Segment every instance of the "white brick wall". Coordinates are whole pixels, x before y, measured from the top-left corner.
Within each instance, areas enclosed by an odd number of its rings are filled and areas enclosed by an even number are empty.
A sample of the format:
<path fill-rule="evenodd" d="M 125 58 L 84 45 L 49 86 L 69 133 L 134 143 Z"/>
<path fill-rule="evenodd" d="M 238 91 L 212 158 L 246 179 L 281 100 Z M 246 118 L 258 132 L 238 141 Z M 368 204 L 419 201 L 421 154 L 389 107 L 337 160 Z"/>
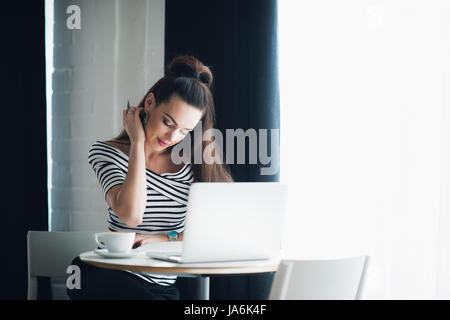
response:
<path fill-rule="evenodd" d="M 52 137 L 49 143 L 52 147 L 52 180 L 51 231 L 84 230 L 102 230 L 107 228 L 106 202 L 93 172 L 87 162 L 88 149 L 94 141 L 108 139 L 118 134 L 122 127 L 121 111 L 129 98 L 131 105 L 136 105 L 151 86 L 163 75 L 164 65 L 164 20 L 165 0 L 80 0 L 74 1 L 54 0 L 54 63 L 52 109 Z M 70 30 L 66 29 L 67 7 L 74 4 L 81 8 L 81 30 Z"/>

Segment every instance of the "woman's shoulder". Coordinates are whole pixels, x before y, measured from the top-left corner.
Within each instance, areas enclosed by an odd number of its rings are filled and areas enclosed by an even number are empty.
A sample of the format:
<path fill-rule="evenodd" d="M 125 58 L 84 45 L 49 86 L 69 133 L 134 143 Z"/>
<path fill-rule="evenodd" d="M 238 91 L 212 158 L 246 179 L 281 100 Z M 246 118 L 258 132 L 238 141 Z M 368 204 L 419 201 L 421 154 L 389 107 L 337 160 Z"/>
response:
<path fill-rule="evenodd" d="M 111 160 L 115 159 L 119 161 L 126 161 L 129 154 L 129 152 L 126 147 L 123 143 L 117 142 L 112 140 L 108 141 L 101 141 L 97 140 L 91 145 L 88 153 L 88 157 L 91 161 L 103 159 L 105 160 Z"/>
<path fill-rule="evenodd" d="M 129 142 L 121 140 L 109 140 L 105 141 L 99 141 L 95 143 L 99 143 L 109 145 L 109 146 L 119 150 L 128 156 L 129 154 L 130 145 Z"/>
<path fill-rule="evenodd" d="M 107 164 L 114 165 L 124 170 L 127 166 L 128 159 L 127 159 L 125 154 L 116 147 L 117 145 L 113 143 L 112 144 L 106 141 L 105 142 L 96 140 L 91 146 L 88 153 L 88 161 L 91 166 L 96 170 L 96 168 L 101 168 Z"/>

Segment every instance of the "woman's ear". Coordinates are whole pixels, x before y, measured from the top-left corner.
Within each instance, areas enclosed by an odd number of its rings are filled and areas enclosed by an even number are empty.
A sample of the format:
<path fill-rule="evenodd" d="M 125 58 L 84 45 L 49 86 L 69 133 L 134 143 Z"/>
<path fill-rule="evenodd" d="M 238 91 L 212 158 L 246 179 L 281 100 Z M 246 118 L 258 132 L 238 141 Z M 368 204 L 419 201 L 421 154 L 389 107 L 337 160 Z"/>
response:
<path fill-rule="evenodd" d="M 151 91 L 147 96 L 145 101 L 144 108 L 146 113 L 149 113 L 155 106 L 155 98 L 153 93 Z"/>

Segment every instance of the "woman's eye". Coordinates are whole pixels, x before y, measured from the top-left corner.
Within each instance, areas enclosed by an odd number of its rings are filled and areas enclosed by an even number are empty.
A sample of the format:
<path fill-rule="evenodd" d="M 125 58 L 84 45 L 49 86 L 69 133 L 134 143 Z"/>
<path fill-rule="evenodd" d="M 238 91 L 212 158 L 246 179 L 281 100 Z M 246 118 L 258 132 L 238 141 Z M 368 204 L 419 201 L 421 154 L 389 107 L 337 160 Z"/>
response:
<path fill-rule="evenodd" d="M 176 126 L 169 124 L 169 123 L 167 119 L 165 118 L 163 118 L 163 121 L 164 125 L 165 125 L 170 128 L 174 128 Z M 180 130 L 181 134 L 185 136 L 186 134 L 187 136 L 188 132 Z"/>
<path fill-rule="evenodd" d="M 166 119 L 163 119 L 163 123 L 168 127 L 172 127 L 171 126 L 167 121 Z"/>

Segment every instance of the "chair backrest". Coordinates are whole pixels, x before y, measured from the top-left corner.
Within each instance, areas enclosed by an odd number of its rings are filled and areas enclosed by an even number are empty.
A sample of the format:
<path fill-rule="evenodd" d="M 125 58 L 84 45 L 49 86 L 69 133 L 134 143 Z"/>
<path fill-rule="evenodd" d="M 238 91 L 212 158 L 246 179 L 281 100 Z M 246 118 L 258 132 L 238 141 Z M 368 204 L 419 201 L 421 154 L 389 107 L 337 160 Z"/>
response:
<path fill-rule="evenodd" d="M 274 278 L 269 298 L 271 300 L 348 300 L 361 299 L 362 292 L 364 285 L 366 272 L 369 260 L 369 256 L 359 256 L 345 259 L 333 260 L 282 260 Z"/>
<path fill-rule="evenodd" d="M 29 231 L 27 235 L 28 280 L 29 278 L 28 291 L 28 299 L 37 299 L 37 276 L 48 277 L 68 277 L 67 269 L 71 264 L 72 260 L 82 252 L 94 250 L 97 247 L 93 236 L 95 232 L 86 231 L 74 232 L 58 232 L 36 231 Z"/>

